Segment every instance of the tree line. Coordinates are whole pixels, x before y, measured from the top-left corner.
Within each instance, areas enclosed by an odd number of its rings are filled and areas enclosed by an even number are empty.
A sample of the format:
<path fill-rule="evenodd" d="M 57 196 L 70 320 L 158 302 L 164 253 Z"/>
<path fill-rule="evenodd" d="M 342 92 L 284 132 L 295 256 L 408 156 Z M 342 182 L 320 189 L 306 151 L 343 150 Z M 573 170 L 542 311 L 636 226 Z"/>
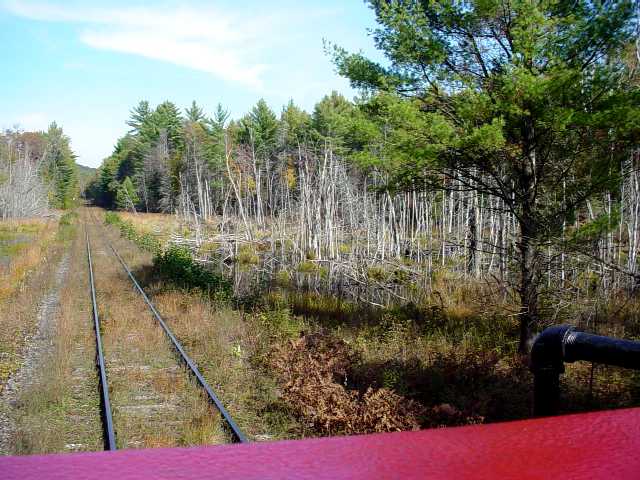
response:
<path fill-rule="evenodd" d="M 640 103 L 637 12 L 632 1 L 578 2 L 482 1 L 453 2 L 439 1 L 369 1 L 380 27 L 372 33 L 377 46 L 387 57 L 383 65 L 335 46 L 329 48 L 336 67 L 361 93 L 353 102 L 336 93 L 325 96 L 309 114 L 290 102 L 277 114 L 261 99 L 243 118 L 231 121 L 221 106 L 209 117 L 195 102 L 183 112 L 169 101 L 152 108 L 144 100 L 131 111 L 130 132 L 119 140 L 112 155 L 105 160 L 88 192 L 95 202 L 109 208 L 179 213 L 192 221 L 199 236 L 200 226 L 216 219 L 219 232 L 240 232 L 248 240 L 255 240 L 268 230 L 271 244 L 294 252 L 298 257 L 356 262 L 407 260 L 424 267 L 425 276 L 442 267 L 467 276 L 496 280 L 509 287 L 519 301 L 520 345 L 522 352 L 549 307 L 548 291 L 584 283 L 585 276 L 596 276 L 597 288 L 609 293 L 620 288 L 637 289 L 640 283 L 637 253 L 640 240 L 639 145 Z"/>
<path fill-rule="evenodd" d="M 46 132 L 25 132 L 17 129 L 0 132 L 0 219 L 18 218 L 43 215 L 50 208 L 67 209 L 74 205 L 79 193 L 77 167 L 74 154 L 70 146 L 70 139 L 64 134 L 63 129 L 53 122 Z"/>

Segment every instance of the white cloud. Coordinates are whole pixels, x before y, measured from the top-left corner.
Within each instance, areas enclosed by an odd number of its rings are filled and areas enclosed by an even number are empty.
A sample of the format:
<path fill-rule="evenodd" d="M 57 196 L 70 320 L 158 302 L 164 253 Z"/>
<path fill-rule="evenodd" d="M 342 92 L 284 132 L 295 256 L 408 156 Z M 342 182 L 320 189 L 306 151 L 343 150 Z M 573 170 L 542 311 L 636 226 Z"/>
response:
<path fill-rule="evenodd" d="M 80 38 L 82 42 L 94 48 L 133 54 L 207 72 L 226 81 L 242 84 L 254 90 L 262 90 L 262 75 L 269 66 L 260 61 L 270 38 L 279 37 L 281 42 L 287 24 L 294 25 L 303 13 L 306 19 L 315 15 L 331 15 L 330 11 L 303 12 L 283 11 L 265 15 L 255 14 L 251 16 L 227 13 L 210 7 L 133 7 L 101 8 L 83 5 L 79 6 L 29 2 L 12 0 L 4 3 L 4 7 L 15 15 L 42 21 L 79 23 L 82 27 Z"/>
<path fill-rule="evenodd" d="M 230 48 L 223 48 L 197 39 L 170 37 L 162 33 L 154 31 L 129 31 L 101 32 L 87 31 L 82 34 L 81 38 L 84 43 L 95 48 L 135 54 L 207 72 L 228 81 L 237 82 L 258 90 L 262 87 L 261 74 L 265 69 L 265 65 L 251 65 L 243 61 L 239 53 Z"/>

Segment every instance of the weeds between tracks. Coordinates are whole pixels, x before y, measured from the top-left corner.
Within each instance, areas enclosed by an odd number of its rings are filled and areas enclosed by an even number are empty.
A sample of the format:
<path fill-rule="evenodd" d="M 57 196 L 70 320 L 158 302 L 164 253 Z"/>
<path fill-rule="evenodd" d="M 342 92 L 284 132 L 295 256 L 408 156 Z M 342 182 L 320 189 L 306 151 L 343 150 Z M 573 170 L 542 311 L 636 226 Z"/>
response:
<path fill-rule="evenodd" d="M 142 250 L 120 237 L 117 232 L 107 231 L 109 238 L 140 281 L 167 323 L 196 363 L 206 379 L 223 400 L 229 412 L 240 427 L 252 439 L 260 440 L 298 437 L 302 430 L 278 395 L 275 380 L 260 368 L 256 368 L 250 357 L 253 332 L 241 313 L 232 309 L 224 293 L 219 291 L 210 296 L 202 296 L 202 290 L 193 290 L 178 287 L 166 273 L 167 269 L 154 268 L 154 256 L 157 263 L 160 256 L 157 251 L 153 256 L 149 251 Z M 192 278 L 202 279 L 203 275 L 197 271 L 192 263 L 179 262 L 178 267 L 185 268 L 193 273 Z M 140 237 L 135 237 L 116 224 L 123 235 L 139 244 Z M 164 263 L 172 255 L 164 255 Z"/>
<path fill-rule="evenodd" d="M 209 404 L 199 388 L 180 364 L 158 324 L 151 316 L 142 300 L 131 287 L 126 274 L 102 238 L 103 232 L 93 227 L 93 254 L 99 310 L 103 329 L 103 339 L 118 448 L 161 446 L 178 446 L 229 442 L 227 436 L 222 430 L 217 413 Z M 123 254 L 127 249 L 117 248 Z"/>

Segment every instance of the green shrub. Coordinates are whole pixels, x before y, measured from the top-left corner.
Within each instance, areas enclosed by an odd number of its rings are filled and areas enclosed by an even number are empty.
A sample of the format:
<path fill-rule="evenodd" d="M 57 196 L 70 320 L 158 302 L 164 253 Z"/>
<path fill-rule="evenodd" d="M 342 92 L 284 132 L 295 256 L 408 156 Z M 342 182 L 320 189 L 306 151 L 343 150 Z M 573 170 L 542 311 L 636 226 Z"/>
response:
<path fill-rule="evenodd" d="M 301 273 L 316 273 L 319 267 L 317 264 L 311 261 L 304 261 L 299 263 L 298 267 L 298 271 Z"/>
<path fill-rule="evenodd" d="M 262 311 L 258 315 L 258 319 L 264 328 L 276 336 L 281 336 L 287 338 L 295 338 L 299 337 L 301 332 L 305 329 L 306 325 L 302 319 L 291 314 L 290 310 L 285 307 L 283 308 L 270 309 Z"/>
<path fill-rule="evenodd" d="M 183 247 L 172 245 L 164 252 L 157 254 L 154 259 L 154 264 L 160 274 L 169 279 L 178 285 L 187 288 L 195 288 L 209 294 L 215 294 L 219 297 L 222 295 L 228 298 L 232 292 L 231 284 L 224 276 L 215 273 L 194 261 L 192 256 L 189 250 Z"/>
<path fill-rule="evenodd" d="M 400 285 L 407 285 L 409 281 L 409 273 L 403 270 L 398 269 L 393 271 L 393 282 Z"/>
<path fill-rule="evenodd" d="M 407 388 L 406 381 L 403 375 L 403 372 L 399 368 L 392 366 L 382 369 L 382 381 L 383 387 L 389 390 L 392 390 L 401 395 L 406 395 L 409 393 Z"/>
<path fill-rule="evenodd" d="M 387 274 L 385 270 L 381 267 L 377 266 L 372 266 L 367 269 L 367 277 L 375 281 L 384 282 L 387 278 Z"/>
<path fill-rule="evenodd" d="M 288 271 L 284 270 L 281 270 L 276 273 L 274 277 L 275 279 L 276 284 L 281 287 L 290 287 L 291 285 L 291 279 Z"/>
<path fill-rule="evenodd" d="M 76 219 L 78 218 L 78 213 L 70 211 L 62 215 L 59 220 L 59 229 L 57 233 L 57 239 L 60 241 L 66 242 L 72 239 L 75 232 Z"/>
<path fill-rule="evenodd" d="M 125 221 L 115 212 L 107 212 L 105 216 L 105 223 L 115 226 L 119 229 L 122 236 L 132 241 L 142 249 L 154 253 L 154 265 L 160 275 L 180 287 L 198 289 L 205 293 L 215 296 L 218 300 L 227 299 L 231 296 L 232 290 L 230 282 L 223 276 L 215 273 L 194 261 L 190 251 L 186 248 L 173 245 L 163 252 L 162 246 L 159 240 L 151 233 L 139 233 L 132 223 Z"/>
<path fill-rule="evenodd" d="M 350 244 L 340 244 L 338 248 L 339 253 L 342 254 L 350 254 L 352 251 L 352 245 Z"/>
<path fill-rule="evenodd" d="M 105 215 L 105 222 L 106 224 L 117 225 L 121 222 L 121 220 L 117 213 L 108 211 Z"/>
<path fill-rule="evenodd" d="M 63 214 L 60 218 L 59 223 L 60 226 L 69 226 L 73 224 L 76 219 L 77 219 L 78 215 L 77 213 L 72 211 L 73 212 L 67 212 Z"/>
<path fill-rule="evenodd" d="M 149 233 L 144 233 L 142 234 L 138 234 L 136 242 L 141 248 L 150 252 L 154 254 L 158 254 L 161 250 L 161 244 L 156 237 Z"/>

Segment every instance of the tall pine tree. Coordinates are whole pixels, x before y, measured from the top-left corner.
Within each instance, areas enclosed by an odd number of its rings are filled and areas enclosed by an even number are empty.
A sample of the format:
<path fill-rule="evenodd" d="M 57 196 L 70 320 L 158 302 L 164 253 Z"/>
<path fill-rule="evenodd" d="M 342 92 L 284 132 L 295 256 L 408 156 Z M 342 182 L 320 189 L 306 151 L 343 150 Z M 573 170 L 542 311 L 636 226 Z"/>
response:
<path fill-rule="evenodd" d="M 389 59 L 386 66 L 336 47 L 333 56 L 339 72 L 350 79 L 353 85 L 369 92 L 393 91 L 410 102 L 416 122 L 401 125 L 404 133 L 394 147 L 398 153 L 394 173 L 395 186 L 408 189 L 452 186 L 484 192 L 499 197 L 516 219 L 520 231 L 517 239 L 519 280 L 515 288 L 520 300 L 520 351 L 524 352 L 540 317 L 539 302 L 542 268 L 541 247 L 556 238 L 562 226 L 585 201 L 610 188 L 618 179 L 620 161 L 638 139 L 640 92 L 628 79 L 629 71 L 622 58 L 627 45 L 633 41 L 634 13 L 631 0 L 593 1 L 468 0 L 459 2 L 448 0 L 400 1 L 370 0 L 380 27 L 373 34 L 377 46 Z"/>

